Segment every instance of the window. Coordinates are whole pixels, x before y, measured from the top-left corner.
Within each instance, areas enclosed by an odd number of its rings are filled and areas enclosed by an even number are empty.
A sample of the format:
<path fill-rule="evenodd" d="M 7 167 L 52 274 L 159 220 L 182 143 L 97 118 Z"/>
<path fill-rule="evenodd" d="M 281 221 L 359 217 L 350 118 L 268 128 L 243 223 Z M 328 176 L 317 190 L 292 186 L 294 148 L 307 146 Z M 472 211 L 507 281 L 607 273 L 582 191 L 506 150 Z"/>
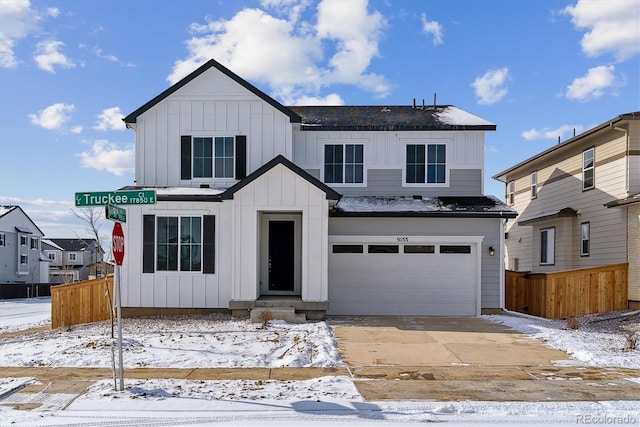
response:
<path fill-rule="evenodd" d="M 0 247 L 4 247 L 6 245 L 5 241 L 6 241 L 5 233 L 0 233 Z"/>
<path fill-rule="evenodd" d="M 513 205 L 514 204 L 515 190 L 515 181 L 510 181 L 507 186 L 507 194 L 506 198 L 509 205 Z"/>
<path fill-rule="evenodd" d="M 77 254 L 75 253 L 69 253 L 68 256 L 68 261 L 70 261 L 75 262 L 77 259 Z"/>
<path fill-rule="evenodd" d="M 157 217 L 153 215 L 143 215 L 142 233 L 143 237 L 142 254 L 142 267 L 143 273 L 153 273 L 157 271 L 193 271 L 205 274 L 215 274 L 215 216 L 207 215 L 200 217 Z"/>
<path fill-rule="evenodd" d="M 57 260 L 56 259 L 56 254 L 54 253 L 49 253 L 47 254 L 49 259 L 53 261 Z"/>
<path fill-rule="evenodd" d="M 20 246 L 27 246 L 27 236 L 25 235 L 20 235 Z"/>
<path fill-rule="evenodd" d="M 38 250 L 38 238 L 36 237 L 31 237 L 30 244 L 31 242 L 30 248 L 33 250 Z"/>
<path fill-rule="evenodd" d="M 332 248 L 332 252 L 335 253 L 363 253 L 363 245 L 333 245 Z"/>
<path fill-rule="evenodd" d="M 236 136 L 198 137 L 181 136 L 181 180 L 188 180 L 195 178 L 230 178 L 241 179 L 246 176 L 246 136 L 240 135 Z"/>
<path fill-rule="evenodd" d="M 324 146 L 324 182 L 329 183 L 364 183 L 364 154 L 363 156 L 364 146 L 361 144 L 328 144 Z"/>
<path fill-rule="evenodd" d="M 467 245 L 441 245 L 440 248 L 440 253 L 443 254 L 470 254 L 471 252 L 471 246 Z"/>
<path fill-rule="evenodd" d="M 405 245 L 403 249 L 405 254 L 431 254 L 435 253 L 435 246 L 433 245 Z"/>
<path fill-rule="evenodd" d="M 583 179 L 583 190 L 586 190 L 594 188 L 594 148 L 591 148 L 584 151 L 583 154 L 582 179 Z"/>
<path fill-rule="evenodd" d="M 582 222 L 581 225 L 581 239 L 580 256 L 589 256 L 590 250 L 590 222 Z"/>
<path fill-rule="evenodd" d="M 531 198 L 534 199 L 537 197 L 537 171 L 535 171 L 531 173 Z"/>
<path fill-rule="evenodd" d="M 28 255 L 24 254 L 21 254 L 20 257 L 20 264 L 23 265 L 28 265 Z"/>
<path fill-rule="evenodd" d="M 438 184 L 446 182 L 446 144 L 408 144 L 406 147 L 406 174 L 405 179 L 406 183 L 421 183 Z"/>
<path fill-rule="evenodd" d="M 540 265 L 553 265 L 555 261 L 554 259 L 555 239 L 555 228 L 549 228 L 540 230 Z"/>
<path fill-rule="evenodd" d="M 395 253 L 399 253 L 399 249 L 398 245 L 368 245 L 368 253 L 383 253 L 388 254 Z"/>

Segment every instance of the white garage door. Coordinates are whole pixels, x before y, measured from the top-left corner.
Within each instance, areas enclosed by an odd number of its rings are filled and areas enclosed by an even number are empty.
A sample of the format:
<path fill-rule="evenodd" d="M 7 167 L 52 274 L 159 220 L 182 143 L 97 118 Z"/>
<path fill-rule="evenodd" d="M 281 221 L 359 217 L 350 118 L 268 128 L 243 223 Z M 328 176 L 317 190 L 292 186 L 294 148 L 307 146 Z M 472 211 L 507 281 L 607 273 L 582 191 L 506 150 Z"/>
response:
<path fill-rule="evenodd" d="M 477 242 L 417 242 L 415 238 L 397 238 L 398 242 L 389 243 L 389 238 L 380 238 L 379 243 L 373 238 L 366 238 L 367 242 L 358 242 L 357 237 L 350 241 L 343 237 L 330 239 L 329 258 L 329 315 L 409 315 L 432 316 L 475 316 L 477 312 L 478 297 Z"/>

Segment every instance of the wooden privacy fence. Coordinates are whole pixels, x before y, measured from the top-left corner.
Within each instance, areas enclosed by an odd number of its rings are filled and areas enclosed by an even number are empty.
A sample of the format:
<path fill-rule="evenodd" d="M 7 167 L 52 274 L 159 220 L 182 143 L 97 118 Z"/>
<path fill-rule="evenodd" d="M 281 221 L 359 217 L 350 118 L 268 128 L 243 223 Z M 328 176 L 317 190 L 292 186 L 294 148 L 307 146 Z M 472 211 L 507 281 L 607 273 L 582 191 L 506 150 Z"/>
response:
<path fill-rule="evenodd" d="M 579 315 L 602 312 L 620 310 L 628 308 L 628 263 L 591 268 L 550 273 L 530 273 L 505 271 L 505 307 L 510 310 L 547 318 L 564 318 Z"/>
<path fill-rule="evenodd" d="M 94 322 L 109 319 L 112 308 L 113 292 L 113 275 L 103 278 L 61 285 L 51 287 L 51 328 L 57 328 L 63 326 L 67 326 Z"/>

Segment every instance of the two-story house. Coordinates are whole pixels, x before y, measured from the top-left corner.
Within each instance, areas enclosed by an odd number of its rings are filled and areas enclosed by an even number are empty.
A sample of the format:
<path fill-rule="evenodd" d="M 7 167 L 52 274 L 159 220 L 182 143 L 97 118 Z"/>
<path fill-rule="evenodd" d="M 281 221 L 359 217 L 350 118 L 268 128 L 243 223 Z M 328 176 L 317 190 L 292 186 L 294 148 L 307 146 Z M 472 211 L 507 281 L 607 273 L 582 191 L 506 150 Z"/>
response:
<path fill-rule="evenodd" d="M 496 130 L 496 125 L 453 106 L 416 104 L 380 106 L 296 107 L 281 104 L 212 59 L 123 119 L 128 128 L 135 130 L 135 184 L 122 189 L 156 189 L 157 205 L 127 206 L 127 222 L 122 224 L 125 236 L 125 260 L 122 267 L 122 303 L 125 314 L 160 312 L 164 309 L 224 309 L 236 312 L 249 310 L 268 301 L 283 301 L 314 320 L 328 314 L 474 316 L 503 307 L 503 228 L 505 219 L 515 217 L 514 211 L 494 197 L 483 195 L 484 132 Z"/>
<path fill-rule="evenodd" d="M 99 251 L 96 239 L 60 238 L 42 239 L 42 249 L 44 254 L 50 261 L 49 272 L 50 282 L 56 284 L 71 283 L 96 277 L 91 277 L 90 273 L 95 270 L 96 264 L 102 261 L 102 256 Z"/>
<path fill-rule="evenodd" d="M 24 211 L 18 206 L 0 206 L 0 283 L 48 283 L 48 262 L 41 257 L 41 241 L 43 233 Z"/>
<path fill-rule="evenodd" d="M 566 141 L 558 144 L 497 174 L 493 178 L 506 183 L 506 202 L 518 212 L 517 220 L 508 222 L 506 243 L 507 253 L 506 267 L 514 271 L 553 272 L 628 263 L 628 300 L 631 307 L 640 308 L 640 112 L 632 112 L 615 117 Z"/>

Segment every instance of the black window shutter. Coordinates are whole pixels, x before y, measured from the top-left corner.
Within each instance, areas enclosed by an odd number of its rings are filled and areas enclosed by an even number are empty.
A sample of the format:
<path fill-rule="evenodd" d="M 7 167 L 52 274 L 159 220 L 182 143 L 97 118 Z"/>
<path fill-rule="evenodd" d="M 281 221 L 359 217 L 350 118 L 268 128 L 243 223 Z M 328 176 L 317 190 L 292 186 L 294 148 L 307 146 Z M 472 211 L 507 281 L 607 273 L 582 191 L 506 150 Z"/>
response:
<path fill-rule="evenodd" d="M 205 215 L 203 219 L 203 273 L 207 274 L 211 274 L 215 273 L 215 216 L 209 215 Z"/>
<path fill-rule="evenodd" d="M 143 215 L 143 273 L 154 273 L 155 249 L 155 215 Z"/>
<path fill-rule="evenodd" d="M 247 165 L 247 160 L 246 135 L 238 135 L 235 137 L 236 153 L 236 160 L 235 175 L 235 179 L 240 180 L 246 177 Z"/>
<path fill-rule="evenodd" d="M 181 152 L 181 180 L 191 180 L 191 175 L 192 153 L 191 136 L 187 135 L 183 135 L 181 138 L 181 144 L 180 148 Z"/>

